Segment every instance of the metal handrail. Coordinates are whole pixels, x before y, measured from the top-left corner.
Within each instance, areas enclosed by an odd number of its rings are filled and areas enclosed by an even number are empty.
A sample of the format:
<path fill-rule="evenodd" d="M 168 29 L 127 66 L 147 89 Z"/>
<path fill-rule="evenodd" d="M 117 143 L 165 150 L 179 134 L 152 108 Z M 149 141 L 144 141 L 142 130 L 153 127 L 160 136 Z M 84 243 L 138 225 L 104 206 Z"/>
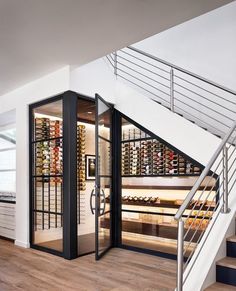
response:
<path fill-rule="evenodd" d="M 206 216 L 209 211 L 212 204 L 213 200 L 204 215 L 199 224 L 190 238 L 186 246 L 184 243 L 192 228 L 203 206 L 201 206 L 190 226 L 189 225 L 185 232 L 184 224 L 185 226 L 184 218 L 187 216 L 184 214 L 193 200 L 204 180 L 211 174 L 210 178 L 214 178 L 215 172 L 218 176 L 215 183 L 219 182 L 221 176 L 221 181 L 216 192 L 214 198 L 219 194 L 218 200 L 212 212 L 216 211 L 217 207 L 222 203 L 222 213 L 229 213 L 228 202 L 228 197 L 236 181 L 236 178 L 233 182 L 229 190 L 229 186 L 232 179 L 235 175 L 236 169 L 231 173 L 231 177 L 229 179 L 229 174 L 236 159 L 234 156 L 236 152 L 236 146 L 233 144 L 236 138 L 233 134 L 236 128 L 236 120 L 233 124 L 217 148 L 207 165 L 204 169 L 180 207 L 174 217 L 174 219 L 178 221 L 177 265 L 177 291 L 182 291 L 184 282 L 185 282 L 189 272 L 185 275 L 185 281 L 183 279 L 184 267 L 184 257 L 193 242 L 198 245 L 198 244 L 203 237 L 204 232 L 201 233 L 199 237 L 197 237 L 197 242 L 195 237 L 203 222 L 204 216 Z M 187 260 L 186 259 L 185 266 L 189 263 L 195 250 L 196 249 L 192 249 Z M 190 218 L 198 202 L 195 202 L 193 207 L 188 215 Z M 212 224 L 204 239 L 204 243 L 212 229 Z M 227 144 L 232 137 L 233 141 L 228 148 Z M 192 269 L 194 263 L 199 255 L 199 252 L 194 260 L 190 269 Z M 216 170 L 212 172 L 212 167 L 217 163 Z M 199 200 L 205 191 L 206 185 L 198 199 Z M 229 165 L 230 158 L 234 158 L 230 166 Z M 222 164 L 222 168 L 219 173 L 218 167 Z M 233 148 L 229 156 L 228 153 L 232 146 Z M 208 193 L 205 200 L 209 198 L 210 193 Z M 211 214 L 210 221 L 213 216 Z M 211 193 L 214 186 L 212 186 Z M 216 219 L 219 218 L 217 214 Z M 201 251 L 202 245 L 199 251 Z"/>
<path fill-rule="evenodd" d="M 193 198 L 197 191 L 199 187 L 207 176 L 208 176 L 211 169 L 216 160 L 231 136 L 234 131 L 236 127 L 236 121 L 235 121 L 230 129 L 223 139 L 215 152 L 209 162 L 205 168 L 202 172 L 200 176 L 189 193 L 180 207 L 177 212 L 174 218 L 177 220 L 181 219 L 182 216 L 184 212 Z"/>
<path fill-rule="evenodd" d="M 189 71 L 171 63 L 164 60 L 160 58 L 154 56 L 141 50 L 131 46 L 126 47 L 136 52 L 145 56 L 161 63 L 168 66 L 173 68 L 179 71 L 191 76 L 200 80 L 213 86 L 223 90 L 223 91 L 227 92 L 236 96 L 236 91 L 233 90 L 219 84 L 215 82 L 209 80 L 203 77 Z"/>
<path fill-rule="evenodd" d="M 208 80 L 202 77 L 131 46 L 126 48 L 140 54 L 138 55 L 123 50 L 113 53 L 109 62 L 113 61 L 112 65 L 116 76 L 122 78 L 127 81 L 154 96 L 159 100 L 152 99 L 174 112 L 195 123 L 197 119 L 200 126 L 211 128 L 215 134 L 220 133 L 222 140 L 208 163 L 181 205 L 174 217 L 178 224 L 177 265 L 177 291 L 182 291 L 184 282 L 183 279 L 184 266 L 188 264 L 199 242 L 206 241 L 215 221 L 209 226 L 209 232 L 204 236 L 205 230 L 208 226 L 204 221 L 207 216 L 210 223 L 214 213 L 222 203 L 222 212 L 228 213 L 228 196 L 236 182 L 236 169 L 231 169 L 236 160 L 236 149 L 235 142 L 236 138 L 233 134 L 236 129 L 236 116 L 229 116 L 223 110 L 236 114 L 236 110 L 232 106 L 236 105 L 225 93 L 221 97 L 216 90 L 209 89 L 208 87 L 200 86 L 200 82 L 193 83 L 192 79 L 184 79 L 183 74 L 177 75 L 176 70 L 221 90 L 236 96 L 236 92 L 230 89 Z M 181 88 L 209 102 L 218 106 L 217 110 L 206 104 L 202 104 L 191 96 L 187 96 L 185 92 L 179 91 Z M 179 84 L 175 81 L 175 77 L 190 84 L 190 88 Z M 197 259 L 203 245 L 201 245 L 197 254 L 194 258 L 190 267 L 190 270 Z M 205 179 L 209 179 L 199 196 L 198 192 Z M 198 107 L 194 107 L 195 103 L 204 107 L 205 111 L 203 114 Z M 210 196 L 210 203 L 206 204 L 204 215 L 200 215 L 206 201 L 207 203 Z M 208 184 L 214 181 L 213 185 L 208 193 L 206 190 Z M 201 120 L 198 115 L 194 114 L 194 111 L 204 115 L 205 119 Z M 169 74 L 169 78 L 160 75 L 159 70 Z M 205 96 L 199 90 L 212 95 L 212 100 L 209 99 L 209 95 Z M 133 58 L 130 60 L 120 55 L 122 53 Z M 215 101 L 213 97 L 221 99 L 222 105 Z M 161 68 L 161 64 L 168 66 L 169 70 Z M 180 100 L 187 97 L 187 100 L 191 100 L 193 104 L 186 103 L 186 99 Z M 161 89 L 156 87 L 155 83 L 165 87 Z M 228 163 L 232 157 L 233 163 L 228 167 Z M 170 83 L 167 85 L 162 83 L 164 79 Z M 187 112 L 186 106 L 192 109 L 192 112 Z M 185 216 L 185 210 L 190 210 L 189 214 Z M 208 119 L 213 120 L 213 124 L 207 122 Z M 189 274 L 189 269 L 184 279 L 186 280 Z M 229 149 L 233 147 L 232 152 L 228 155 Z M 175 86 L 180 86 L 179 90 L 175 90 Z M 161 78 L 161 82 L 154 79 L 155 78 Z M 214 124 L 219 122 L 221 128 Z M 217 191 L 213 189 L 217 183 Z M 198 91 L 193 91 L 194 85 Z M 191 221 L 187 221 L 189 217 L 193 218 Z M 187 260 L 183 257 L 187 254 L 188 256 Z M 199 236 L 198 231 L 203 229 Z M 215 218 L 218 219 L 218 211 Z M 202 216 L 200 223 L 198 218 Z M 142 72 L 137 70 L 142 68 Z M 219 115 L 222 120 L 218 120 Z M 197 200 L 193 200 L 196 195 Z M 203 203 L 199 207 L 199 202 Z M 218 165 L 215 169 L 215 163 Z M 140 55 L 144 56 L 143 60 Z M 150 59 L 154 61 L 150 63 Z M 166 87 L 167 91 L 163 91 Z M 225 102 L 228 102 L 227 107 Z M 212 169 L 213 165 L 215 170 Z"/>
<path fill-rule="evenodd" d="M 151 99 L 183 117 L 215 135 L 222 138 L 229 129 L 231 124 L 236 118 L 236 104 L 233 100 L 236 95 L 236 92 L 206 79 L 166 61 L 147 53 L 134 47 L 130 46 L 106 56 L 107 60 L 112 66 L 115 75 L 147 93 Z M 176 80 L 180 79 L 183 84 Z"/>

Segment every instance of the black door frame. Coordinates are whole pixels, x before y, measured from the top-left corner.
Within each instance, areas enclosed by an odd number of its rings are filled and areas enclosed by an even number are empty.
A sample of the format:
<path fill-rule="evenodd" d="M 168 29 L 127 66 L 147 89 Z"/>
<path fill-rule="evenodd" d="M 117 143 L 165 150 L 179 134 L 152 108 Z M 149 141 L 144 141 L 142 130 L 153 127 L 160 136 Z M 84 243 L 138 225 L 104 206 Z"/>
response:
<path fill-rule="evenodd" d="M 78 257 L 77 246 L 77 186 L 75 181 L 77 181 L 77 162 L 75 158 L 77 153 L 76 142 L 72 140 L 77 132 L 77 104 L 78 98 L 95 102 L 94 98 L 79 94 L 72 91 L 67 91 L 58 95 L 29 105 L 29 179 L 29 217 L 30 221 L 29 225 L 30 241 L 30 247 L 69 259 L 73 259 Z M 33 213 L 34 199 L 33 170 L 34 160 L 33 156 L 32 139 L 34 135 L 34 125 L 33 110 L 38 107 L 58 100 L 62 100 L 63 104 L 63 181 L 63 251 L 61 252 L 45 247 L 40 246 L 33 243 L 34 229 L 34 220 Z M 111 136 L 112 146 L 112 177 L 112 191 L 113 195 L 112 203 L 111 234 L 111 247 L 118 247 L 146 253 L 153 254 L 169 258 L 176 258 L 176 256 L 160 253 L 146 249 L 142 249 L 134 247 L 122 245 L 121 236 L 122 227 L 121 224 L 121 192 L 122 188 L 121 165 L 121 118 L 123 117 L 137 126 L 155 139 L 156 138 L 169 147 L 197 165 L 202 169 L 204 167 L 193 159 L 177 149 L 117 110 L 113 108 Z"/>
<path fill-rule="evenodd" d="M 82 99 L 95 102 L 94 98 L 79 94 L 72 91 L 67 91 L 63 93 L 31 104 L 30 103 L 28 112 L 29 116 L 29 221 L 30 247 L 42 251 L 59 256 L 63 257 L 70 260 L 78 257 L 77 244 L 77 239 L 78 235 L 77 230 L 77 160 L 75 157 L 77 156 L 77 139 L 73 138 L 77 135 L 77 103 L 78 99 Z M 33 171 L 34 164 L 33 149 L 34 123 L 33 110 L 38 107 L 54 102 L 62 100 L 63 126 L 63 176 L 62 174 L 63 182 L 63 209 L 62 213 L 63 217 L 63 248 L 62 252 L 35 244 L 33 243 L 34 235 L 34 194 Z"/>
<path fill-rule="evenodd" d="M 99 94 L 95 94 L 96 110 L 95 125 L 96 123 L 95 132 L 95 144 L 96 166 L 96 172 L 95 197 L 96 201 L 95 210 L 95 259 L 98 260 L 102 258 L 113 246 L 113 232 L 114 234 L 113 227 L 113 208 L 114 202 L 113 204 L 114 188 L 114 183 L 113 185 L 114 177 L 114 142 L 113 144 L 114 130 L 113 115 L 114 109 L 113 105 L 104 100 Z M 100 178 L 101 176 L 99 172 L 99 165 L 98 158 L 99 148 L 98 139 L 100 138 L 105 140 L 105 141 L 110 143 L 111 147 L 111 161 L 112 165 L 111 172 L 111 179 L 110 202 L 110 207 L 109 211 L 110 215 L 110 245 L 99 255 L 99 220 L 100 206 L 99 208 L 100 202 Z M 100 136 L 98 130 L 99 124 L 98 99 L 102 102 L 109 108 L 111 116 L 110 117 L 111 126 L 110 127 L 110 139 L 108 140 Z M 107 214 L 105 212 L 103 215 Z"/>

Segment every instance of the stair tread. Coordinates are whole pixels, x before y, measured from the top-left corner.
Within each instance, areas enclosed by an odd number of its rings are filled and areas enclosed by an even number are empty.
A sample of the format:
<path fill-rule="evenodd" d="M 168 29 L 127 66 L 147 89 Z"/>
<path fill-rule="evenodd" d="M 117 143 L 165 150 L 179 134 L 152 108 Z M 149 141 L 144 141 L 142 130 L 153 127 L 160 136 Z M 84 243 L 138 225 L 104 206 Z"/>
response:
<path fill-rule="evenodd" d="M 216 263 L 218 266 L 222 266 L 230 268 L 236 269 L 236 258 L 230 257 L 226 257 L 222 259 L 216 262 Z"/>
<path fill-rule="evenodd" d="M 205 291 L 231 291 L 236 290 L 236 287 L 231 285 L 221 283 L 217 282 L 205 289 Z"/>
<path fill-rule="evenodd" d="M 236 235 L 234 235 L 232 236 L 227 238 L 227 241 L 234 242 L 236 242 Z"/>

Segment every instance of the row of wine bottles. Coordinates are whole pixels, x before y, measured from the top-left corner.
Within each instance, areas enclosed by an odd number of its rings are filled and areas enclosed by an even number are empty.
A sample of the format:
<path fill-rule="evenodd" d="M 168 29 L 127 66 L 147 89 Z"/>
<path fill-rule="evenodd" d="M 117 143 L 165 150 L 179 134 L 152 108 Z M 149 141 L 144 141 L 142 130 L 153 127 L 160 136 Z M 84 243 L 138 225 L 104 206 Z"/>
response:
<path fill-rule="evenodd" d="M 157 140 L 153 139 L 141 140 L 143 141 L 128 142 L 122 143 L 122 176 L 133 176 L 158 175 L 171 175 L 176 174 L 183 175 L 200 174 L 200 168 L 194 165 L 172 150 Z"/>
<path fill-rule="evenodd" d="M 85 148 L 86 144 L 85 143 L 86 133 L 86 129 L 85 125 L 78 124 L 77 127 L 77 174 L 78 180 L 77 182 L 78 188 L 80 191 L 84 191 L 86 190 L 85 173 L 86 168 L 85 167 Z"/>
<path fill-rule="evenodd" d="M 63 168 L 62 155 L 62 140 L 58 138 L 59 139 L 48 140 L 48 139 L 60 137 L 62 136 L 62 122 L 59 120 L 52 120 L 48 118 L 35 118 L 35 140 L 40 140 L 40 142 L 35 143 L 35 176 L 52 176 L 50 182 L 62 183 L 62 177 L 56 177 L 62 175 Z M 46 178 L 42 181 L 47 182 Z"/>
<path fill-rule="evenodd" d="M 45 140 L 45 139 L 61 137 L 62 135 L 62 121 L 60 120 L 52 120 L 48 118 L 36 118 L 35 121 L 35 140 Z"/>
<path fill-rule="evenodd" d="M 135 127 L 133 128 L 124 128 L 123 126 L 122 131 L 122 138 L 123 142 L 125 140 L 130 140 L 141 139 L 151 137 L 148 134 L 141 130 Z"/>

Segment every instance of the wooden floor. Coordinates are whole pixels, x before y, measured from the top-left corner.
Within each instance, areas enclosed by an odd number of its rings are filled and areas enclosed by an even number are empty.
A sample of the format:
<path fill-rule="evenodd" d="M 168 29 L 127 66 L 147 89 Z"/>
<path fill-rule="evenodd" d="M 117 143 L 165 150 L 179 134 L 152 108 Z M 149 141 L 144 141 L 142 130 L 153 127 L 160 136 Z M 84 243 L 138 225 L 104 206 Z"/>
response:
<path fill-rule="evenodd" d="M 15 290 L 34 291 L 41 290 L 46 291 L 56 290 L 54 291 L 75 290 L 80 291 L 91 290 L 98 291 L 102 290 L 123 291 L 139 290 L 148 291 L 156 291 L 161 290 L 163 291 L 174 290 L 175 284 L 175 272 L 176 262 L 158 257 L 119 249 L 113 249 L 98 262 L 95 261 L 94 254 L 82 257 L 72 261 L 67 261 L 62 258 L 38 251 L 30 249 L 25 249 L 15 246 L 11 243 L 6 241 L 0 240 L 0 291 Z"/>

